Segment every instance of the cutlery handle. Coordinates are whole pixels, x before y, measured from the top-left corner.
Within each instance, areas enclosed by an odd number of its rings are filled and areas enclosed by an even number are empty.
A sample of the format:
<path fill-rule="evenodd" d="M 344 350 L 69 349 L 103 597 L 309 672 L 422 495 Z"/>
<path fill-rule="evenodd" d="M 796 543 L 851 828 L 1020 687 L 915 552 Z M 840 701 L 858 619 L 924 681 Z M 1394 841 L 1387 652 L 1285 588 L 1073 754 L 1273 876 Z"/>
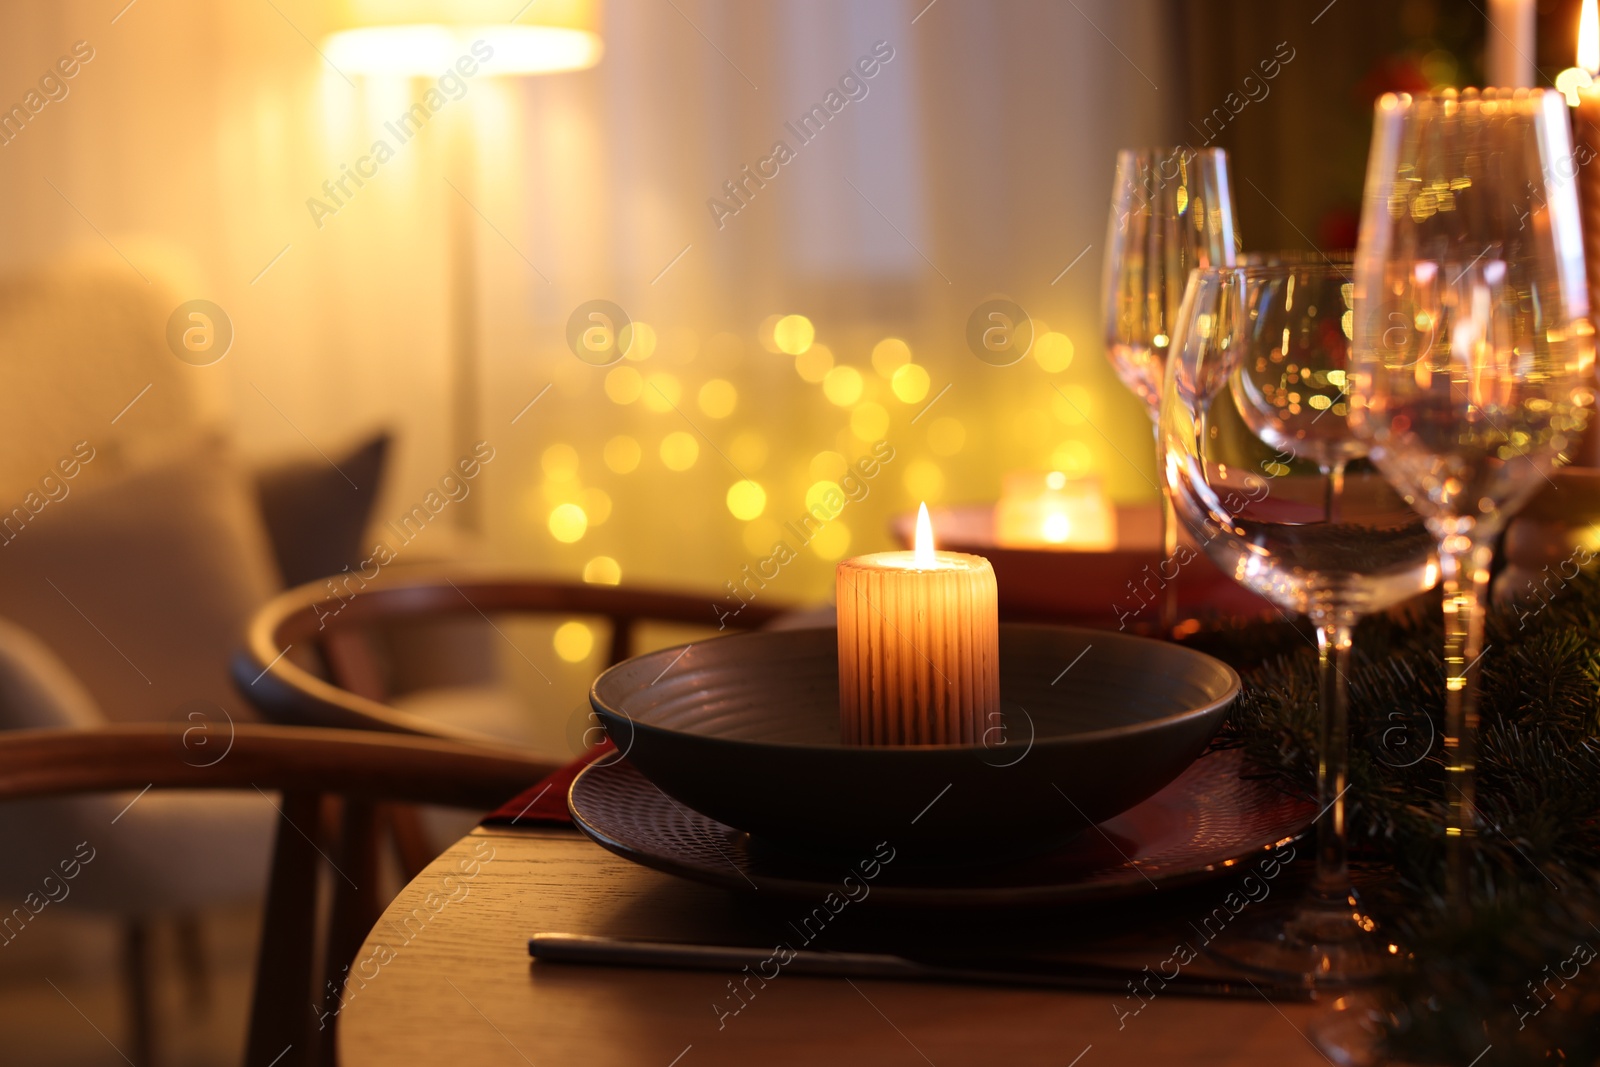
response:
<path fill-rule="evenodd" d="M 578 934 L 539 933 L 528 940 L 529 955 L 542 961 L 580 964 L 716 970 L 749 967 L 772 962 L 774 954 L 770 949 L 640 940 L 629 940 Z M 782 967 L 785 971 L 818 975 L 903 978 L 926 977 L 927 968 L 899 956 L 855 952 L 835 953 L 798 949 Z"/>
<path fill-rule="evenodd" d="M 1129 969 L 1066 961 L 1029 960 L 1006 964 L 985 961 L 981 964 L 930 964 L 892 954 L 793 950 L 792 958 L 781 964 L 783 972 L 830 977 L 851 977 L 1040 986 L 1124 995 L 1142 975 Z M 737 970 L 775 961 L 770 949 L 616 938 L 551 932 L 535 934 L 528 942 L 529 955 L 541 961 L 555 963 L 707 970 Z M 1181 975 L 1165 983 L 1175 991 L 1189 995 L 1307 1000 L 1310 994 L 1301 988 L 1284 984 Z"/>

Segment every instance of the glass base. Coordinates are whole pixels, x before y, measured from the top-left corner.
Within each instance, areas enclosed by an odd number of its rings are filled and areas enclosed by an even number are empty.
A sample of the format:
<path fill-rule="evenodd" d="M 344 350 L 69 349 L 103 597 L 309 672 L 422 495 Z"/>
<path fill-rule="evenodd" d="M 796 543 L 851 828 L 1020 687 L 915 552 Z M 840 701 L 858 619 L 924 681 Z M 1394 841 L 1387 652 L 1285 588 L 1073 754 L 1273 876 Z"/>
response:
<path fill-rule="evenodd" d="M 1316 991 L 1335 991 L 1371 984 L 1384 975 L 1392 965 L 1392 959 L 1379 939 L 1371 932 L 1372 924 L 1352 893 L 1344 897 L 1331 896 L 1303 902 L 1287 914 L 1263 915 L 1239 923 L 1228 935 L 1209 945 L 1207 951 L 1237 968 Z"/>
<path fill-rule="evenodd" d="M 1385 1054 L 1381 1033 L 1379 1008 L 1369 994 L 1356 993 L 1336 998 L 1328 1010 L 1313 1019 L 1307 1029 L 1308 1039 L 1334 1067 L 1403 1067 Z"/>

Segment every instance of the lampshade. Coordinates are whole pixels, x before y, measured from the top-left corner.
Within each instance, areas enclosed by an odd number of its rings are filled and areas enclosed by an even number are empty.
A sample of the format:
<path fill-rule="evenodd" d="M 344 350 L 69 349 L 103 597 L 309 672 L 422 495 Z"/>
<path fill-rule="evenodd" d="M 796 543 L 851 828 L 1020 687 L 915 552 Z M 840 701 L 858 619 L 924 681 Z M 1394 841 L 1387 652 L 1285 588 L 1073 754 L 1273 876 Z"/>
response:
<path fill-rule="evenodd" d="M 335 27 L 323 46 L 330 64 L 347 73 L 425 76 L 443 72 L 465 55 L 484 58 L 471 50 L 478 41 L 492 49 L 492 59 L 484 61 L 484 72 L 496 75 L 545 73 L 585 69 L 599 62 L 603 47 L 598 30 L 598 0 L 532 0 L 514 20 L 506 22 L 507 0 L 343 0 Z"/>

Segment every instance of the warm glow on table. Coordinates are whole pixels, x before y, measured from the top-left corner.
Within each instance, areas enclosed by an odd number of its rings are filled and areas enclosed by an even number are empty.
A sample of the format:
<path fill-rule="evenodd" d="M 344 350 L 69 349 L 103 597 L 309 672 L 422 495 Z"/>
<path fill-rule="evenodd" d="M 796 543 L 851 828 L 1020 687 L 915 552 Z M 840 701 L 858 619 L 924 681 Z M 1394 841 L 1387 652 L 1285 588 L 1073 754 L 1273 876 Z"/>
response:
<path fill-rule="evenodd" d="M 1116 515 L 1096 477 L 1071 478 L 1061 471 L 1021 472 L 1007 475 L 995 514 L 996 543 L 1006 547 L 1055 547 L 1088 551 L 1104 551 L 1114 548 L 1116 543 Z"/>
<path fill-rule="evenodd" d="M 979 744 L 987 727 L 999 722 L 998 614 L 996 581 L 988 561 L 976 555 L 935 551 L 926 504 L 919 511 L 914 550 L 878 553 L 843 561 L 836 570 L 837 585 L 841 738 L 847 744 Z"/>

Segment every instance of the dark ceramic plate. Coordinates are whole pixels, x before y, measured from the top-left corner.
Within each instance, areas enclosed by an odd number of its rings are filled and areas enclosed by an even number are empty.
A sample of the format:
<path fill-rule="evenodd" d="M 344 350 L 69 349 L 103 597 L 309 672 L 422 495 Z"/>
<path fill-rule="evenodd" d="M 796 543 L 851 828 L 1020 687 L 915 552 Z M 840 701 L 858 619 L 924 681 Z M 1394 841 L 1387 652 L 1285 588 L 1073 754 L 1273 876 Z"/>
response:
<path fill-rule="evenodd" d="M 674 800 L 716 821 L 782 845 L 851 853 L 888 839 L 920 862 L 974 861 L 1049 848 L 1149 798 L 1180 775 L 1207 746 L 1240 686 L 1234 671 L 1216 659 L 1183 647 L 1111 632 L 1050 626 L 1002 626 L 1000 644 L 1003 723 L 995 724 L 980 745 L 854 746 L 839 741 L 836 632 L 830 629 L 735 635 L 637 657 L 607 670 L 594 684 L 590 700 L 626 760 Z"/>
<path fill-rule="evenodd" d="M 731 889 L 817 901 L 839 890 L 842 871 L 877 872 L 868 899 L 881 904 L 921 907 L 1015 906 L 1050 905 L 1130 897 L 1203 879 L 1302 835 L 1315 819 L 1316 807 L 1258 781 L 1240 778 L 1241 754 L 1229 751 L 1204 755 L 1155 796 L 1052 851 L 1025 859 L 980 867 L 931 868 L 910 866 L 887 850 L 873 845 L 847 865 L 759 843 L 747 835 L 675 803 L 627 761 L 602 762 L 585 769 L 572 786 L 568 802 L 577 827 L 603 847 L 630 860 L 674 875 Z"/>

